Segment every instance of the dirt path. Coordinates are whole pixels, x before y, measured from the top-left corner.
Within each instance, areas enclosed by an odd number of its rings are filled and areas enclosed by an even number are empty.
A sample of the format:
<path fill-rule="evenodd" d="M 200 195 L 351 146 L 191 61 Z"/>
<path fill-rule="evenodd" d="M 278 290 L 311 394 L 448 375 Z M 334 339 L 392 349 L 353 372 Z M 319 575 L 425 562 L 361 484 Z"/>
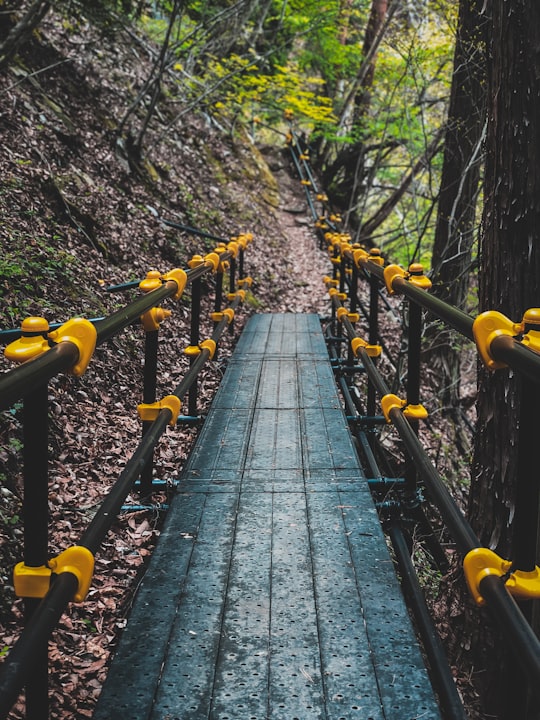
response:
<path fill-rule="evenodd" d="M 274 167 L 274 175 L 278 183 L 280 195 L 280 204 L 276 211 L 279 233 L 288 245 L 288 252 L 284 254 L 288 261 L 276 269 L 276 275 L 283 273 L 289 277 L 289 283 L 279 282 L 280 287 L 275 312 L 315 312 L 324 315 L 328 313 L 329 304 L 323 277 L 331 272 L 331 266 L 326 252 L 320 249 L 306 200 L 304 190 L 297 178 L 292 177 L 287 167 L 276 163 Z"/>

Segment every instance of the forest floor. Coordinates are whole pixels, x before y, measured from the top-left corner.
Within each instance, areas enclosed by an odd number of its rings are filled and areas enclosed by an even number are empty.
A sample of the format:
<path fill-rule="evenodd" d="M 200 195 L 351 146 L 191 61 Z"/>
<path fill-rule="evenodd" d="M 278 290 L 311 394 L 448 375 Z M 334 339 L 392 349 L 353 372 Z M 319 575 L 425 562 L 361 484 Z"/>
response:
<path fill-rule="evenodd" d="M 144 43 L 137 47 L 126 33 L 104 36 L 88 25 L 67 29 L 53 13 L 15 63 L 0 76 L 0 170 L 3 180 L 0 190 L 0 328 L 15 328 L 29 315 L 42 315 L 50 322 L 60 322 L 74 316 L 98 317 L 115 311 L 136 296 L 136 292 L 106 293 L 106 286 L 145 276 L 148 270 L 184 267 L 193 254 L 210 252 L 216 244 L 162 225 L 154 214 L 228 239 L 241 232 L 252 232 L 255 240 L 246 251 L 246 269 L 255 281 L 235 324 L 235 333 L 227 339 L 201 381 L 200 412 L 208 406 L 245 317 L 254 312 L 317 312 L 324 315 L 330 311 L 322 278 L 331 268 L 326 254 L 319 249 L 305 203 L 304 190 L 292 172 L 280 134 L 252 138 L 239 129 L 229 132 L 208 113 L 187 115 L 161 138 L 165 117 L 147 132 L 144 155 L 134 160 L 115 132 L 153 59 Z M 63 375 L 50 383 L 50 555 L 76 542 L 141 436 L 135 409 L 141 395 L 142 329 L 130 327 L 119 337 L 98 348 L 86 374 L 79 380 Z M 133 591 L 159 533 L 160 513 L 144 511 L 122 514 L 97 557 L 96 571 L 87 602 L 69 607 L 51 641 L 51 718 L 91 717 L 117 637 L 125 624 Z M 6 655 L 19 634 L 22 610 L 11 585 L 11 567 L 22 558 L 21 405 L 0 414 L 0 655 Z M 184 374 L 188 363 L 181 350 L 189 344 L 189 300 L 181 299 L 161 329 L 159 391 L 167 395 Z M 155 476 L 171 482 L 178 476 L 198 431 L 190 427 L 168 432 L 157 450 Z M 444 455 L 444 440 L 433 440 L 433 454 Z M 9 717 L 23 718 L 22 700 Z M 0 371 L 12 367 L 2 356 Z"/>

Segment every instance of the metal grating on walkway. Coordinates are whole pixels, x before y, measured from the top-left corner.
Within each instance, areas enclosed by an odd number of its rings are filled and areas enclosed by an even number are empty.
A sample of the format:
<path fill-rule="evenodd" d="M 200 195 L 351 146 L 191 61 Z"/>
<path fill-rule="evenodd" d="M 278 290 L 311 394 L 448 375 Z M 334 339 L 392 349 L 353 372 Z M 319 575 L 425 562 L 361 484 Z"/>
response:
<path fill-rule="evenodd" d="M 440 716 L 363 472 L 360 468 L 336 390 L 317 315 L 258 315 L 251 318 L 237 346 L 187 466 L 132 612 L 93 718 L 132 720 L 355 720 L 434 720 Z"/>

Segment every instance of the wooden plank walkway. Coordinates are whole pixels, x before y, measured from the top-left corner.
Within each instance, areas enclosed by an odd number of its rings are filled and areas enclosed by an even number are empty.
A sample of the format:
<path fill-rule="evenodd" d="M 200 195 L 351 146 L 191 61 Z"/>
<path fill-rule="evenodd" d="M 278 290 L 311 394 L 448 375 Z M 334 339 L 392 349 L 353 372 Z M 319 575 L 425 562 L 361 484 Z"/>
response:
<path fill-rule="evenodd" d="M 282 314 L 253 316 L 241 337 L 186 468 L 114 660 L 94 716 L 95 720 L 315 720 L 436 720 L 440 716 L 363 472 L 359 464 L 339 400 L 317 315 Z"/>

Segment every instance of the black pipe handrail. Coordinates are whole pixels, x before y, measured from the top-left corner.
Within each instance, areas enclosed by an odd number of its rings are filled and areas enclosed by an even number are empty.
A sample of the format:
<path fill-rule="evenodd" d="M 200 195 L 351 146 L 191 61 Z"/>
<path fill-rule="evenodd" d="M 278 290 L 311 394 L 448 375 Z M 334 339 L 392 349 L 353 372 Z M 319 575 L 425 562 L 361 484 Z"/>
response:
<path fill-rule="evenodd" d="M 480 541 L 450 494 L 441 477 L 404 414 L 404 407 L 396 404 L 388 410 L 388 418 L 396 429 L 419 474 L 424 481 L 425 487 L 462 555 L 482 547 Z M 536 636 L 505 584 L 505 577 L 490 574 L 479 582 L 479 588 L 488 606 L 498 621 L 505 635 L 510 638 L 526 673 L 537 686 L 540 682 L 540 641 Z M 377 392 L 382 398 L 390 394 L 389 389 L 365 348 L 359 345 L 356 352 L 370 380 Z M 350 341 L 358 337 L 351 322 L 345 314 L 341 320 Z M 332 303 L 336 309 L 344 307 L 339 297 L 333 293 Z"/>
<path fill-rule="evenodd" d="M 64 571 L 57 575 L 9 654 L 0 668 L 0 718 L 6 718 L 21 689 L 31 674 L 37 661 L 35 647 L 46 643 L 64 611 L 78 588 L 78 578 L 72 572 Z M 173 413 L 170 407 L 162 407 L 117 480 L 111 489 L 80 539 L 79 546 L 88 550 L 95 556 L 115 520 L 126 498 L 148 462 L 162 434 L 173 419 Z M 229 307 L 233 315 L 225 313 L 215 326 L 209 342 L 201 344 L 200 351 L 184 377 L 171 394 L 181 400 L 195 381 L 203 367 L 212 356 L 217 343 L 230 323 L 235 311 L 243 299 L 243 295 L 237 292 Z M 193 271 L 191 278 L 202 275 L 200 266 Z M 119 327 L 126 321 L 127 314 L 118 317 Z M 109 335 L 111 328 L 107 327 L 102 336 L 104 340 Z"/>
<path fill-rule="evenodd" d="M 0 410 L 5 409 L 60 373 L 72 367 L 79 357 L 78 347 L 73 343 L 65 341 L 56 344 L 43 354 L 12 369 L 0 376 Z M 179 290 L 178 282 L 174 280 L 167 280 L 158 288 L 136 299 L 123 308 L 104 318 L 96 320 L 94 324 L 97 333 L 96 346 L 100 345 L 140 318 L 145 312 L 159 305 L 163 300 L 173 297 Z M 185 271 L 188 284 L 212 270 L 212 265 L 204 263 Z M 219 254 L 220 262 L 224 262 L 232 258 L 232 251 Z"/>

